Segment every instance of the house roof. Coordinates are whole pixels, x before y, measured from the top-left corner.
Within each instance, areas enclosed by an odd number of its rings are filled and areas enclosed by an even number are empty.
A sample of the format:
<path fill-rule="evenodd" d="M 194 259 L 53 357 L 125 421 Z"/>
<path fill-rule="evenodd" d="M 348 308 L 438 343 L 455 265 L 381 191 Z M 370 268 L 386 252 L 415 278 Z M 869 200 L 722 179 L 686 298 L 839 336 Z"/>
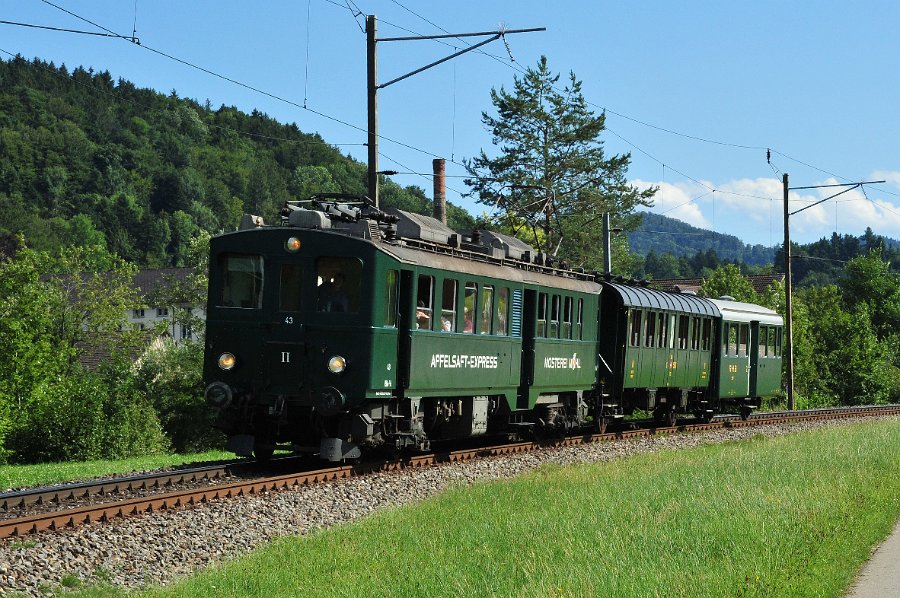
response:
<path fill-rule="evenodd" d="M 134 286 L 142 296 L 146 296 L 162 287 L 166 286 L 170 280 L 180 281 L 184 281 L 194 272 L 194 268 L 184 267 L 178 268 L 168 268 L 141 270 L 135 277 Z"/>
<path fill-rule="evenodd" d="M 664 291 L 680 293 L 697 293 L 704 280 L 703 278 L 673 278 L 671 279 L 656 279 L 649 282 L 650 286 Z M 785 279 L 783 273 L 771 275 L 752 275 L 746 276 L 756 293 L 762 293 L 774 282 L 781 282 Z"/>

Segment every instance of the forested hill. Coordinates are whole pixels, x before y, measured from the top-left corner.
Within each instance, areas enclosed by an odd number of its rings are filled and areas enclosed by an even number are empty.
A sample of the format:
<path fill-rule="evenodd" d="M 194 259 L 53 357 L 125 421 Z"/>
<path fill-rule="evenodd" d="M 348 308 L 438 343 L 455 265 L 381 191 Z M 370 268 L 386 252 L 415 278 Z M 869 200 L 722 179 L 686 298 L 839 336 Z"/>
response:
<path fill-rule="evenodd" d="M 645 256 L 652 251 L 657 254 L 667 253 L 679 257 L 690 257 L 699 252 L 713 250 L 720 259 L 754 266 L 771 265 L 775 254 L 775 248 L 761 245 L 746 245 L 737 237 L 694 227 L 681 221 L 644 211 L 642 224 L 634 232 L 628 233 L 628 242 L 632 251 Z"/>
<path fill-rule="evenodd" d="M 235 228 L 243 212 L 258 214 L 273 223 L 285 201 L 306 198 L 317 192 L 366 193 L 366 166 L 344 155 L 316 134 L 302 132 L 296 124 L 282 124 L 257 111 L 247 115 L 233 107 L 211 108 L 198 102 L 139 88 L 125 80 L 114 81 L 109 73 L 61 66 L 18 58 L 0 62 L 0 233 L 23 232 L 28 245 L 39 250 L 62 244 L 100 245 L 143 267 L 183 266 L 188 241 L 202 229 L 212 233 Z M 387 179 L 381 187 L 381 204 L 429 214 L 431 204 L 420 187 L 401 187 Z M 453 205 L 447 207 L 450 227 L 470 228 L 474 221 L 467 212 Z"/>

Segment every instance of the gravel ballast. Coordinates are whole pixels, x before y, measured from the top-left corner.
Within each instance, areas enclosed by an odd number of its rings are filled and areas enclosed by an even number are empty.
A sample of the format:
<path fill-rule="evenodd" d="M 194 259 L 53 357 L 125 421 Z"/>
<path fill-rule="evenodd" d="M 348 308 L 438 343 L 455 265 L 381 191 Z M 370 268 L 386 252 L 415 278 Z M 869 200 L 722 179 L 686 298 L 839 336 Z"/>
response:
<path fill-rule="evenodd" d="M 75 583 L 108 583 L 134 589 L 151 584 L 165 584 L 211 564 L 245 554 L 276 537 L 301 534 L 359 519 L 377 510 L 423 500 L 451 487 L 511 477 L 546 464 L 569 464 L 604 461 L 645 453 L 739 440 L 761 435 L 771 437 L 819 428 L 856 424 L 861 420 L 831 420 L 720 430 L 702 433 L 640 438 L 553 449 L 395 473 L 384 473 L 255 496 L 218 501 L 188 509 L 141 516 L 59 532 L 50 532 L 0 542 L 0 595 L 16 592 L 34 596 Z"/>

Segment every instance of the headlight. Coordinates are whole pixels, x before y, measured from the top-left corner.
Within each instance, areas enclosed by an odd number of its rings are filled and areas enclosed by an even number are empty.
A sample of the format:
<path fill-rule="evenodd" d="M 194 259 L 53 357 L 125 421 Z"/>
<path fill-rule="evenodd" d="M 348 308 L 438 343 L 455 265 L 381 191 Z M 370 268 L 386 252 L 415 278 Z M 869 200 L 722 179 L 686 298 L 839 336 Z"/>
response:
<path fill-rule="evenodd" d="M 236 360 L 235 356 L 231 353 L 226 352 L 219 356 L 218 361 L 218 366 L 223 370 L 227 371 L 233 369 L 236 364 Z"/>
<path fill-rule="evenodd" d="M 227 385 L 221 382 L 212 382 L 205 390 L 205 396 L 208 404 L 213 407 L 218 408 L 224 408 L 228 406 L 232 399 L 232 389 Z"/>
<path fill-rule="evenodd" d="M 341 356 L 334 356 L 329 359 L 327 366 L 330 372 L 337 374 L 343 372 L 346 368 L 346 360 Z"/>
<path fill-rule="evenodd" d="M 298 238 L 294 237 L 290 237 L 285 244 L 285 248 L 288 252 L 295 253 L 301 248 L 301 242 Z"/>

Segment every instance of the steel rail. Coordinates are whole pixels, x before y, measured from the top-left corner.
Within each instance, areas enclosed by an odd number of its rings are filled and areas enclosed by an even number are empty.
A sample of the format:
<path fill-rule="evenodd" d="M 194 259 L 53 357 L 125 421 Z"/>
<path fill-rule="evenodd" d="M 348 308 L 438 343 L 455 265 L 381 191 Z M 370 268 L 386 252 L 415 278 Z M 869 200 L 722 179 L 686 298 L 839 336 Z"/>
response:
<path fill-rule="evenodd" d="M 216 500 L 255 495 L 378 472 L 400 471 L 450 463 L 456 463 L 484 457 L 514 454 L 546 449 L 651 436 L 670 435 L 682 432 L 696 432 L 729 428 L 739 428 L 801 421 L 850 418 L 885 415 L 900 415 L 900 405 L 813 410 L 806 412 L 759 413 L 744 421 L 735 416 L 706 423 L 690 423 L 668 427 L 645 428 L 598 434 L 585 434 L 544 441 L 521 442 L 420 455 L 397 460 L 347 465 L 303 472 L 298 472 L 261 479 L 221 484 L 197 489 L 186 490 L 0 521 L 0 539 L 21 536 L 51 530 L 58 530 L 140 514 L 184 508 Z"/>

